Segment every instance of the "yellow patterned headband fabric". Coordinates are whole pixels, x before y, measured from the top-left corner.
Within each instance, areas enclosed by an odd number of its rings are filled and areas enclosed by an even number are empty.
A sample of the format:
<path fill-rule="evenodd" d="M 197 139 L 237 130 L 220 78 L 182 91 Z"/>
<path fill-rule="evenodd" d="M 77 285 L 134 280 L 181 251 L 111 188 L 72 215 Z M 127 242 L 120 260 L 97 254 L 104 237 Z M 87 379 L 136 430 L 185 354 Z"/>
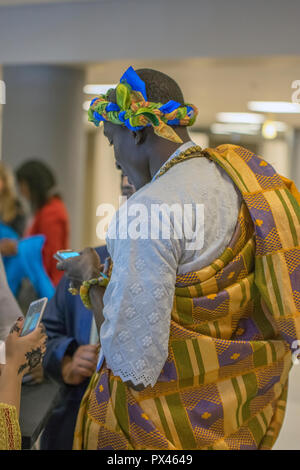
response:
<path fill-rule="evenodd" d="M 165 104 L 159 103 L 155 103 L 147 101 L 146 89 L 145 84 L 131 66 L 129 69 L 125 72 L 115 90 L 116 94 L 116 103 L 110 102 L 108 96 L 112 89 L 105 94 L 93 99 L 88 110 L 88 119 L 97 126 L 102 122 L 108 121 L 114 124 L 122 125 L 133 131 L 138 131 L 148 126 L 152 126 L 156 134 L 161 137 L 177 143 L 182 143 L 181 139 L 171 126 L 190 126 L 194 124 L 198 111 L 196 107 L 191 104 L 181 104 L 171 100 Z"/>

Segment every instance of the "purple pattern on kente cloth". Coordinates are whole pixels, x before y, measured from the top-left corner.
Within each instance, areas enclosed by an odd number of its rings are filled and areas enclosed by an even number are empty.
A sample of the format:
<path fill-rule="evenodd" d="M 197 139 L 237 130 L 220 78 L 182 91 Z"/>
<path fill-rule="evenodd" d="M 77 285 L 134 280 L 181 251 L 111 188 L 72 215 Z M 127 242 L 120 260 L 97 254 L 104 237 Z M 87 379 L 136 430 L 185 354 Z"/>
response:
<path fill-rule="evenodd" d="M 287 333 L 286 328 L 285 329 L 280 328 L 280 325 L 279 328 L 281 337 L 292 347 L 294 341 L 297 340 L 297 335 L 296 333 L 294 321 L 291 319 L 289 320 L 285 320 L 285 327 L 289 324 L 289 333 Z"/>
<path fill-rule="evenodd" d="M 219 275 L 219 272 L 216 276 L 217 285 L 219 290 L 223 289 L 228 286 L 231 285 L 236 282 L 237 279 L 241 272 L 245 267 L 244 261 L 242 256 L 239 256 L 234 260 L 227 265 L 221 272 Z"/>
<path fill-rule="evenodd" d="M 247 164 L 253 172 L 257 175 L 263 176 L 267 176 L 271 177 L 276 175 L 276 172 L 272 166 L 254 154 L 253 153 L 250 159 L 248 159 Z M 261 165 L 262 162 L 267 164 Z"/>
<path fill-rule="evenodd" d="M 268 382 L 263 387 L 259 388 L 257 392 L 257 396 L 261 396 L 267 393 L 275 384 L 275 383 L 280 382 L 280 376 L 272 376 Z"/>
<path fill-rule="evenodd" d="M 158 382 L 169 382 L 173 380 L 177 380 L 178 378 L 175 365 L 173 361 L 167 361 L 164 366 L 160 375 L 158 379 Z"/>
<path fill-rule="evenodd" d="M 107 402 L 109 401 L 110 395 L 109 387 L 108 376 L 107 372 L 101 374 L 97 384 L 96 387 L 95 393 L 98 405 L 99 404 Z M 101 391 L 100 389 L 101 386 Z"/>
<path fill-rule="evenodd" d="M 216 293 L 214 298 L 209 298 L 206 296 L 201 297 L 193 298 L 193 306 L 196 307 L 200 307 L 213 311 L 224 302 L 224 301 L 229 300 L 229 295 L 227 291 L 223 290 L 222 292 Z"/>
<path fill-rule="evenodd" d="M 136 403 L 134 404 L 128 404 L 128 412 L 129 420 L 130 424 L 135 424 L 146 432 L 151 432 L 156 431 L 156 429 L 152 423 L 151 419 L 146 419 L 147 417 L 140 406 Z"/>
<path fill-rule="evenodd" d="M 221 403 L 217 404 L 204 399 L 200 399 L 200 401 L 191 409 L 187 407 L 187 413 L 193 427 L 199 426 L 204 428 L 209 429 L 214 422 L 219 419 L 223 419 L 223 408 Z"/>
<path fill-rule="evenodd" d="M 286 252 L 284 252 L 284 257 L 287 264 L 291 285 L 293 293 L 293 297 L 297 308 L 300 310 L 300 263 L 299 248 L 297 247 Z"/>
<path fill-rule="evenodd" d="M 256 324 L 252 319 L 248 317 L 248 318 L 241 319 L 237 327 L 236 331 L 240 330 L 238 329 L 243 329 L 244 331 L 243 333 L 238 335 L 234 334 L 232 338 L 233 339 L 241 341 L 248 341 L 257 340 L 258 338 L 263 339 L 262 334 L 258 328 Z"/>
<path fill-rule="evenodd" d="M 229 346 L 221 352 L 219 352 L 222 348 L 222 344 L 223 340 L 216 339 L 215 341 L 219 346 L 219 351 L 217 351 L 220 367 L 222 367 L 235 364 L 239 362 L 247 357 L 251 357 L 253 355 L 253 351 L 250 344 L 246 342 L 239 342 L 238 340 L 232 341 L 229 344 L 227 340 L 224 340 L 224 346 Z"/>
<path fill-rule="evenodd" d="M 250 214 L 254 223 L 255 223 L 255 230 L 256 234 L 263 238 L 268 235 L 269 232 L 276 227 L 274 219 L 272 214 L 271 211 L 267 211 L 262 209 L 258 209 L 253 207 L 250 210 Z M 258 220 L 262 220 L 263 221 L 262 225 L 259 226 L 254 222 Z"/>
<path fill-rule="evenodd" d="M 239 450 L 257 450 L 257 446 L 254 441 L 253 439 L 253 444 L 251 445 L 241 444 L 239 448 Z"/>

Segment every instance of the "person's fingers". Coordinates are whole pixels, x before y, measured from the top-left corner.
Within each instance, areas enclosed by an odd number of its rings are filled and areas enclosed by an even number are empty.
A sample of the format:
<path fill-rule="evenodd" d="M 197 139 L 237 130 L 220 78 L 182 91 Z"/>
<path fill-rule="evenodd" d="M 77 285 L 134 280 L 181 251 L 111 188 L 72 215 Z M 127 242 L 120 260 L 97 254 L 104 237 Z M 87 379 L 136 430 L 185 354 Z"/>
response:
<path fill-rule="evenodd" d="M 77 370 L 77 375 L 79 375 L 83 377 L 91 377 L 93 375 L 94 371 L 95 370 L 86 369 L 82 367 L 78 367 Z"/>
<path fill-rule="evenodd" d="M 75 367 L 76 369 L 81 368 L 85 369 L 86 370 L 94 372 L 95 368 L 96 368 L 96 364 L 92 363 L 92 362 L 82 359 L 77 361 Z"/>
<path fill-rule="evenodd" d="M 97 356 L 95 354 L 87 352 L 86 352 L 82 354 L 78 357 L 78 360 L 83 360 L 88 361 L 94 364 L 97 364 Z"/>
<path fill-rule="evenodd" d="M 57 269 L 61 271 L 65 271 L 67 266 L 66 265 L 66 261 L 59 261 L 56 266 Z"/>
<path fill-rule="evenodd" d="M 40 322 L 38 327 L 40 330 L 42 334 L 46 335 L 46 330 L 45 325 L 41 322 Z"/>
<path fill-rule="evenodd" d="M 95 344 L 85 344 L 81 346 L 79 346 L 78 351 L 92 351 L 90 352 L 98 351 L 98 346 Z"/>
<path fill-rule="evenodd" d="M 46 341 L 47 337 L 45 328 L 43 324 L 40 324 L 37 328 L 23 338 L 28 338 L 28 341 L 32 341 L 32 342 L 37 344 L 40 345 L 44 343 Z"/>
<path fill-rule="evenodd" d="M 24 317 L 19 317 L 12 327 L 10 331 L 10 334 L 17 336 L 20 336 L 24 323 Z"/>
<path fill-rule="evenodd" d="M 77 365 L 79 365 L 89 369 L 94 369 L 97 363 L 93 361 L 88 360 L 84 358 L 78 358 L 75 363 Z"/>
<path fill-rule="evenodd" d="M 78 266 L 81 261 L 81 255 L 74 257 L 61 261 L 58 262 L 56 266 L 57 268 L 57 269 L 68 272 L 73 268 L 77 266 Z"/>

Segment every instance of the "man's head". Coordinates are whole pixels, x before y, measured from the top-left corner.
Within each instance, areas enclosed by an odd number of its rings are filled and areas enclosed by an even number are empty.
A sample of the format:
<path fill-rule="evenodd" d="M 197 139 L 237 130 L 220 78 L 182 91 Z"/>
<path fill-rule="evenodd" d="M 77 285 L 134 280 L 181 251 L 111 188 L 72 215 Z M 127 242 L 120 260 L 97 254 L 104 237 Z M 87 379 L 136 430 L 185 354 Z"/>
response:
<path fill-rule="evenodd" d="M 139 189 L 151 180 L 151 158 L 158 153 L 162 164 L 168 157 L 179 145 L 166 140 L 155 134 L 152 125 L 141 130 L 133 131 L 124 126 L 108 122 L 104 122 L 104 134 L 107 138 L 110 144 L 114 146 L 115 157 L 117 166 L 121 168 L 124 174 L 128 176 L 129 182 Z M 184 101 L 182 92 L 180 88 L 174 80 L 164 73 L 150 69 L 140 69 L 135 72 L 142 79 L 146 86 L 147 100 L 151 102 L 166 104 L 171 99 L 183 105 Z M 188 140 L 188 135 L 185 127 L 176 126 L 172 126 L 175 131 L 184 141 Z M 113 89 L 108 96 L 108 100 L 113 103 L 116 103 L 116 93 Z"/>

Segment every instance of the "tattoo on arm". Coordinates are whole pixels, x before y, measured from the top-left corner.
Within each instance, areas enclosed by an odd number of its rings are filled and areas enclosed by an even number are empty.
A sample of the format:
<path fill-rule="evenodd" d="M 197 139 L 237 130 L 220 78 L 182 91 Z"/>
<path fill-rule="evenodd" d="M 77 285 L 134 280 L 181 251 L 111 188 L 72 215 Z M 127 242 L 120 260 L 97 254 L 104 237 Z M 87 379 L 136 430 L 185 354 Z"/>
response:
<path fill-rule="evenodd" d="M 33 349 L 29 352 L 25 354 L 25 355 L 27 361 L 19 367 L 18 374 L 20 374 L 24 369 L 29 368 L 29 372 L 37 366 L 41 361 L 44 354 L 43 354 L 41 346 L 36 349 Z"/>
<path fill-rule="evenodd" d="M 19 333 L 21 331 L 20 327 L 17 326 L 17 324 L 14 324 L 11 329 L 10 332 L 11 335 L 14 331 L 15 332 Z"/>

